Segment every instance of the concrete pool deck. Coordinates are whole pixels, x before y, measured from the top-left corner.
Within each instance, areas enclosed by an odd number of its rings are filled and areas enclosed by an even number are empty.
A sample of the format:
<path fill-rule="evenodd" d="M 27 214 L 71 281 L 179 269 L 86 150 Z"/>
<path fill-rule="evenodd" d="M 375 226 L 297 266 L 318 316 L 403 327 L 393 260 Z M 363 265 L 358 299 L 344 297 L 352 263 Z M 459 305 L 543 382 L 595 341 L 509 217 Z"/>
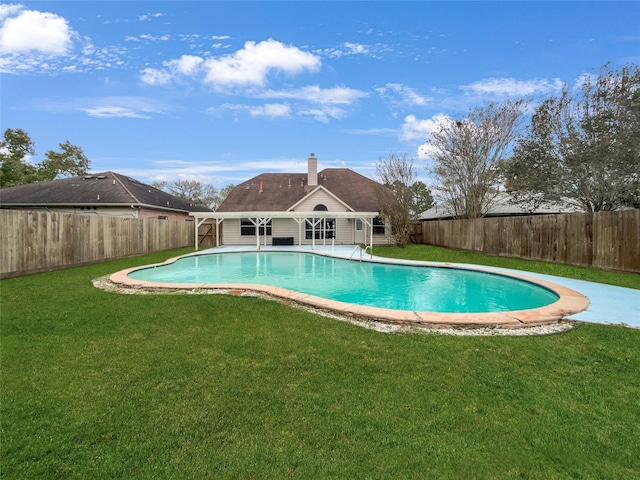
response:
<path fill-rule="evenodd" d="M 312 251 L 311 246 L 261 247 L 261 251 L 295 251 L 321 254 L 356 260 L 367 259 L 385 263 L 430 265 L 453 268 L 458 267 L 503 274 L 538 283 L 558 293 L 561 299 L 548 306 L 535 309 L 505 312 L 485 313 L 449 313 L 391 310 L 339 302 L 266 285 L 228 284 L 160 284 L 130 279 L 126 274 L 143 266 L 117 272 L 110 277 L 113 283 L 136 288 L 195 289 L 216 289 L 234 291 L 254 291 L 346 315 L 357 316 L 393 323 L 423 325 L 438 327 L 493 327 L 514 328 L 552 324 L 565 320 L 594 323 L 619 324 L 640 329 L 640 294 L 638 290 L 515 270 L 464 264 L 453 264 L 438 262 L 419 262 L 372 256 L 353 245 L 316 245 Z M 190 255 L 244 251 L 255 251 L 255 246 L 226 246 L 202 250 Z"/>

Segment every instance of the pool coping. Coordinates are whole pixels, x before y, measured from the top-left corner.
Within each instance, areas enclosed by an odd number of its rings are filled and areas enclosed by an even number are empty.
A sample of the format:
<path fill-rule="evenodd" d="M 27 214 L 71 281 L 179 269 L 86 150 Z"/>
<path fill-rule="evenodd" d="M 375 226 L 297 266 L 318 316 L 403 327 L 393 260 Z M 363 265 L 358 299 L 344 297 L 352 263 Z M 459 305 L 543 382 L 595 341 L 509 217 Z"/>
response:
<path fill-rule="evenodd" d="M 466 327 L 477 328 L 481 327 L 520 328 L 560 323 L 566 317 L 581 312 L 590 305 L 587 297 L 578 292 L 561 285 L 545 280 L 514 273 L 497 272 L 488 268 L 451 263 L 429 262 L 383 258 L 379 257 L 353 259 L 353 261 L 360 261 L 461 269 L 475 271 L 514 278 L 545 287 L 560 297 L 556 302 L 540 308 L 502 312 L 470 313 L 453 313 L 395 310 L 354 304 L 328 299 L 268 285 L 237 283 L 176 283 L 152 282 L 132 279 L 127 276 L 130 272 L 144 268 L 150 268 L 171 263 L 180 258 L 213 253 L 219 254 L 225 252 L 208 250 L 170 258 L 164 262 L 134 267 L 114 273 L 108 277 L 113 284 L 134 288 L 145 289 L 214 290 L 238 294 L 240 292 L 255 292 L 289 300 L 293 302 L 349 316 L 359 317 L 388 323 L 440 327 Z M 314 250 L 305 250 L 303 252 L 345 259 L 344 255 Z M 248 248 L 234 251 L 257 251 Z M 291 251 L 278 248 L 277 251 Z"/>

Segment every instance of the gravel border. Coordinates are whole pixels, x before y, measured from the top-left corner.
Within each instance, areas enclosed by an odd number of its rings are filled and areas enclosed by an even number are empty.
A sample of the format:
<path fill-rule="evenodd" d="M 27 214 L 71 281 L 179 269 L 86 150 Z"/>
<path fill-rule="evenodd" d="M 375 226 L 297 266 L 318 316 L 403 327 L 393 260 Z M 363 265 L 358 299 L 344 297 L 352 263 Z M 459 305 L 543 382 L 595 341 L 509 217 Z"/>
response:
<path fill-rule="evenodd" d="M 221 294 L 241 296 L 257 297 L 274 301 L 328 318 L 349 323 L 364 328 L 387 334 L 428 334 L 462 336 L 538 336 L 558 334 L 572 330 L 578 326 L 580 322 L 564 320 L 554 324 L 518 328 L 478 327 L 439 328 L 423 325 L 417 325 L 395 324 L 373 319 L 353 316 L 341 315 L 334 312 L 317 308 L 257 292 L 221 289 L 159 289 L 130 287 L 116 284 L 109 280 L 109 275 L 92 280 L 94 287 L 108 292 L 122 294 L 186 295 L 201 294 Z"/>

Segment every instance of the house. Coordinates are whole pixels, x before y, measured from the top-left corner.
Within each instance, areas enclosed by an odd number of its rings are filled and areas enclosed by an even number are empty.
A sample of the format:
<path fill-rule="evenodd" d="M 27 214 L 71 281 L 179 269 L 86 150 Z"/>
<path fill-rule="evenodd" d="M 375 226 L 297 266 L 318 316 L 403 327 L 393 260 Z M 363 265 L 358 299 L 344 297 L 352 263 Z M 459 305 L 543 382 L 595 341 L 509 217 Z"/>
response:
<path fill-rule="evenodd" d="M 167 193 L 137 180 L 117 173 L 108 171 L 104 172 L 43 182 L 38 182 L 0 189 L 0 208 L 23 209 L 45 209 L 49 211 L 87 215 L 109 216 L 131 218 L 151 218 L 193 221 L 193 217 L 189 216 L 189 212 L 207 212 L 211 209 L 194 206 L 188 201 Z"/>
<path fill-rule="evenodd" d="M 191 213 L 200 223 L 208 219 L 215 219 L 217 225 L 222 225 L 222 238 L 216 238 L 216 245 L 272 245 L 321 245 L 350 244 L 385 245 L 391 243 L 391 232 L 380 216 L 380 203 L 386 190 L 384 186 L 347 168 L 328 168 L 318 172 L 318 161 L 313 152 L 308 159 L 308 169 L 306 173 L 263 173 L 235 187 L 216 211 L 212 213 Z"/>
<path fill-rule="evenodd" d="M 569 203 L 559 204 L 544 204 L 534 208 L 518 203 L 513 203 L 511 195 L 503 192 L 496 195 L 484 217 L 493 217 L 516 216 L 535 215 L 565 213 L 573 213 L 580 210 Z M 453 211 L 447 204 L 443 205 L 437 205 L 423 212 L 419 217 L 421 221 L 446 220 L 455 218 Z"/>

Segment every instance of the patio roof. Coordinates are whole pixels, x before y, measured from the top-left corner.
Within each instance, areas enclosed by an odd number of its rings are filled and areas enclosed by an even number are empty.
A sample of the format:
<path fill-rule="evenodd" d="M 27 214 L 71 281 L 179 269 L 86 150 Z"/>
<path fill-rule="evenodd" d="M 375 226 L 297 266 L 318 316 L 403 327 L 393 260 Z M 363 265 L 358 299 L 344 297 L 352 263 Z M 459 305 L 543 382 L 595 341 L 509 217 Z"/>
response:
<path fill-rule="evenodd" d="M 224 219 L 237 219 L 246 218 L 251 219 L 256 227 L 264 225 L 270 220 L 274 218 L 291 219 L 297 222 L 299 226 L 307 219 L 337 218 L 344 219 L 360 219 L 370 230 L 369 240 L 372 244 L 373 232 L 373 219 L 379 216 L 379 212 L 354 212 L 318 211 L 250 211 L 232 212 L 227 211 L 223 212 L 190 212 L 189 215 L 195 217 L 195 248 L 198 249 L 198 228 L 207 220 L 215 220 L 217 227 Z M 256 228 L 256 247 L 260 249 L 260 239 L 259 228 Z M 216 246 L 219 246 L 218 228 L 216 228 Z M 312 239 L 315 247 L 315 234 Z"/>

